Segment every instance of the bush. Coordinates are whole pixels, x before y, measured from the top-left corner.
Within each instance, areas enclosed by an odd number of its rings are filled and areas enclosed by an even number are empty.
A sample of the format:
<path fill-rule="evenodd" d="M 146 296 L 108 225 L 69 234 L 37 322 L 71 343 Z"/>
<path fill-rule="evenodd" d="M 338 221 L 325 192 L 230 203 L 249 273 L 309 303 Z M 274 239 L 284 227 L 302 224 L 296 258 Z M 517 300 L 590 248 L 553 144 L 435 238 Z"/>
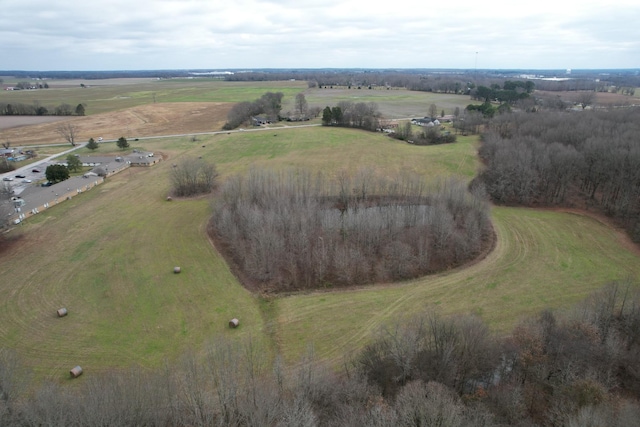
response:
<path fill-rule="evenodd" d="M 173 185 L 172 194 L 179 197 L 185 197 L 208 193 L 212 191 L 216 183 L 216 178 L 218 175 L 215 165 L 206 162 L 200 159 L 188 158 L 183 160 L 172 169 L 171 176 L 171 180 Z"/>

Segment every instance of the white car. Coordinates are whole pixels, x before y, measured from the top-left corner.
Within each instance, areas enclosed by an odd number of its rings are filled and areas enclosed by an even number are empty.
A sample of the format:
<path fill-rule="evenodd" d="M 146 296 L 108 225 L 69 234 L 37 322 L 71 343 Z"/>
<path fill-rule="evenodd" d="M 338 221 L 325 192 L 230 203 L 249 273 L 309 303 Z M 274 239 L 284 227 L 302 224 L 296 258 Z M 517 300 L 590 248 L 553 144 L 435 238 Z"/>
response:
<path fill-rule="evenodd" d="M 32 180 L 30 179 L 23 179 L 22 182 L 25 183 L 32 183 Z"/>
<path fill-rule="evenodd" d="M 103 138 L 102 137 L 98 137 L 97 140 L 98 142 L 102 142 L 103 140 Z"/>
<path fill-rule="evenodd" d="M 6 176 L 8 177 L 4 177 L 3 180 L 4 181 L 13 181 L 14 178 L 12 177 Z"/>

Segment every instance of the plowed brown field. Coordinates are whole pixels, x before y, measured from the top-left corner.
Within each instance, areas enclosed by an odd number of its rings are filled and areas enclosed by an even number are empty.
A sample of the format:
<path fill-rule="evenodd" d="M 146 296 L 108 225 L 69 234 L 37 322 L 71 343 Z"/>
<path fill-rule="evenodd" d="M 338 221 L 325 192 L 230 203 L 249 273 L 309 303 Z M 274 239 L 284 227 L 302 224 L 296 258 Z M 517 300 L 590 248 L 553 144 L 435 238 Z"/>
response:
<path fill-rule="evenodd" d="M 96 138 L 101 137 L 105 140 L 115 140 L 122 136 L 128 139 L 140 137 L 208 132 L 221 130 L 229 110 L 233 104 L 229 103 L 207 102 L 181 102 L 179 103 L 162 103 L 150 104 L 112 112 L 82 117 L 75 117 L 62 121 L 25 126 L 16 120 L 15 127 L 7 128 L 0 131 L 0 140 L 12 142 L 12 146 L 39 145 L 44 144 L 66 143 L 65 139 L 55 130 L 62 123 L 73 123 L 78 129 L 77 142 L 85 142 L 91 137 Z"/>

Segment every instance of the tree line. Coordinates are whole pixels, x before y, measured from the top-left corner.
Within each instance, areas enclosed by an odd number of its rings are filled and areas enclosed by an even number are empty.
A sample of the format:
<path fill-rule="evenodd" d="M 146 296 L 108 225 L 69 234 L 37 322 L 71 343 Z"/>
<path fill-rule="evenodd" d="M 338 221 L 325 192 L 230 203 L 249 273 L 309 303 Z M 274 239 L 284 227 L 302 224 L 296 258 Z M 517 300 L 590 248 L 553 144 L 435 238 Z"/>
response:
<path fill-rule="evenodd" d="M 54 107 L 46 107 L 36 102 L 32 104 L 16 103 L 4 103 L 0 102 L 0 115 L 36 115 L 41 116 L 46 115 L 69 116 L 73 115 L 84 116 L 86 107 L 84 104 L 78 104 L 75 108 L 68 104 L 64 103 Z"/>
<path fill-rule="evenodd" d="M 634 241 L 640 241 L 640 142 L 637 137 L 640 132 L 640 108 L 625 108 L 608 111 L 517 113 L 496 116 L 489 124 L 489 129 L 482 137 L 482 143 L 479 153 L 486 166 L 477 178 L 483 183 L 494 201 L 501 204 L 579 206 L 598 209 L 619 221 L 629 232 Z"/>
<path fill-rule="evenodd" d="M 472 426 L 476 427 L 511 426 L 595 426 L 626 427 L 639 425 L 640 411 L 640 299 L 637 288 L 615 282 L 599 290 L 563 315 L 548 310 L 518 323 L 507 337 L 494 336 L 480 319 L 471 315 L 444 316 L 429 308 L 414 316 L 404 316 L 381 328 L 367 347 L 347 358 L 338 372 L 315 359 L 312 345 L 300 362 L 288 367 L 279 356 L 271 357 L 266 349 L 251 340 L 235 341 L 219 338 L 153 370 L 137 366 L 99 373 L 88 370 L 74 387 L 58 382 L 30 383 L 30 372 L 22 365 L 16 352 L 0 348 L 0 424 L 4 426 L 91 426 L 98 425 L 139 426 L 250 426 L 305 427 L 326 426 L 355 427 Z"/>
<path fill-rule="evenodd" d="M 329 180 L 322 174 L 313 175 L 306 171 L 292 170 L 277 172 L 254 169 L 245 176 L 235 176 L 226 180 L 214 205 L 210 231 L 227 259 L 240 270 L 242 280 L 248 287 L 274 292 L 392 281 L 416 277 L 458 265 L 475 257 L 491 240 L 492 232 L 488 208 L 480 188 L 470 194 L 463 183 L 452 180 L 443 181 L 436 188 L 427 188 L 421 178 L 408 176 L 387 180 L 378 177 L 370 170 L 362 170 L 352 176 L 343 171 L 335 180 Z"/>
<path fill-rule="evenodd" d="M 378 109 L 377 104 L 372 102 L 365 103 L 365 102 L 354 103 L 350 101 L 340 101 L 336 106 L 332 107 L 326 106 L 322 113 L 322 124 L 326 126 L 335 126 L 350 127 L 372 131 L 379 130 L 382 116 Z"/>
<path fill-rule="evenodd" d="M 271 121 L 278 121 L 280 117 L 280 112 L 282 108 L 282 100 L 285 95 L 281 92 L 267 92 L 258 99 L 252 102 L 247 101 L 236 104 L 230 111 L 227 116 L 227 121 L 222 128 L 226 130 L 234 129 L 250 120 L 254 116 L 265 114 L 267 119 Z"/>

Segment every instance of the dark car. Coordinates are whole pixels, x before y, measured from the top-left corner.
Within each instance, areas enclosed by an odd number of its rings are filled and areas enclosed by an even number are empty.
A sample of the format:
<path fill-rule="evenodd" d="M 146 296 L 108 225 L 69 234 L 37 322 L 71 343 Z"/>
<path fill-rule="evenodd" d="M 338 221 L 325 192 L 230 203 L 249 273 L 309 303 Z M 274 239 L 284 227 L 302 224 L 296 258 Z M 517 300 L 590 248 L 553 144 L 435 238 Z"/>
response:
<path fill-rule="evenodd" d="M 19 174 L 14 177 L 18 178 L 26 178 L 26 176 L 21 174 Z"/>
<path fill-rule="evenodd" d="M 31 171 L 34 173 L 39 173 L 41 172 L 40 169 L 35 168 Z"/>

